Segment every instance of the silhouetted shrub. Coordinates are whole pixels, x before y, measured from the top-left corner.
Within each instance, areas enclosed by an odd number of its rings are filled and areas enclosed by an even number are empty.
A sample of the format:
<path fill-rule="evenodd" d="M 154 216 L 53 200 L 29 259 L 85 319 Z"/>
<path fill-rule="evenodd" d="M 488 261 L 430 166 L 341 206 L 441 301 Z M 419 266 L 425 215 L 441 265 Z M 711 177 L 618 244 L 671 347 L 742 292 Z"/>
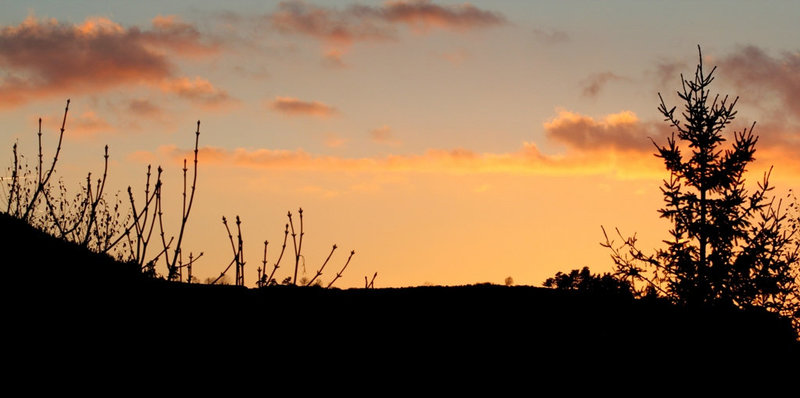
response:
<path fill-rule="evenodd" d="M 191 190 L 187 191 L 187 163 L 185 158 L 183 169 L 184 185 L 182 214 L 179 231 L 176 237 L 171 237 L 166 234 L 163 221 L 161 167 L 158 167 L 155 182 L 151 181 L 151 166 L 147 168 L 144 202 L 137 207 L 131 187 L 127 187 L 130 209 L 125 209 L 118 194 L 113 202 L 107 199 L 105 189 L 108 176 L 109 158 L 108 146 L 105 147 L 103 172 L 100 178 L 93 180 L 91 172 L 87 174 L 85 183 L 75 195 L 69 195 L 63 180 L 54 178 L 66 129 L 70 100 L 67 100 L 56 147 L 49 164 L 45 164 L 42 140 L 42 120 L 39 118 L 37 159 L 31 168 L 15 142 L 12 149 L 13 163 L 9 170 L 9 177 L 2 180 L 6 195 L 5 213 L 53 236 L 89 249 L 97 253 L 113 255 L 116 259 L 137 264 L 144 275 L 158 277 L 156 266 L 162 259 L 167 271 L 166 275 L 169 280 L 183 281 L 183 269 L 188 268 L 190 282 L 192 264 L 203 254 L 183 256 L 182 243 L 193 202 L 196 186 L 200 121 L 195 132 L 194 163 Z M 157 223 L 159 228 L 157 234 L 160 238 L 161 248 L 155 255 L 147 256 L 147 249 Z"/>

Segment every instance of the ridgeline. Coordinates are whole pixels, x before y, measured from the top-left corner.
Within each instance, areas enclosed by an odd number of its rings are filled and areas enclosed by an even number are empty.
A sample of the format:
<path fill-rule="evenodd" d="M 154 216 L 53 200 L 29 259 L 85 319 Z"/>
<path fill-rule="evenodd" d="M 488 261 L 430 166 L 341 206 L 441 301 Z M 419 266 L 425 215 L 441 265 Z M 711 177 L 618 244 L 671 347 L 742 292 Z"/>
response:
<path fill-rule="evenodd" d="M 257 289 L 170 282 L 144 277 L 135 264 L 125 264 L 49 236 L 16 219 L 0 213 L 0 240 L 4 280 L 4 311 L 12 335 L 49 346 L 78 340 L 86 350 L 134 344 L 138 347 L 169 347 L 173 345 L 207 345 L 209 341 L 222 341 L 226 344 L 246 344 L 276 352 L 287 350 L 323 350 L 341 354 L 365 350 L 375 356 L 424 354 L 440 358 L 454 355 L 496 359 L 527 356 L 610 358 L 631 355 L 652 355 L 654 359 L 702 357 L 728 358 L 796 356 L 799 351 L 790 323 L 771 314 L 716 308 L 686 309 L 658 300 L 640 300 L 608 295 L 591 295 L 536 287 L 484 285 L 374 289 L 332 289 L 280 286 Z M 304 341 L 312 344 L 285 344 Z"/>

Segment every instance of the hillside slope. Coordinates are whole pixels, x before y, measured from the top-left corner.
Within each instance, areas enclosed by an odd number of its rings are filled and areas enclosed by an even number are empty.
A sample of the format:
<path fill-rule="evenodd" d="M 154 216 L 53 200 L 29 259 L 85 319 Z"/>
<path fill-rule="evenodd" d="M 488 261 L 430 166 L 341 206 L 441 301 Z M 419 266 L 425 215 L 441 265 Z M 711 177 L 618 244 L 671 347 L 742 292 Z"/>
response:
<path fill-rule="evenodd" d="M 69 340 L 93 348 L 135 343 L 136 347 L 167 347 L 177 345 L 240 344 L 272 351 L 314 352 L 318 350 L 342 354 L 362 352 L 383 355 L 477 356 L 483 358 L 506 358 L 510 356 L 589 357 L 600 358 L 633 355 L 734 358 L 796 355 L 798 351 L 790 324 L 769 314 L 713 309 L 688 310 L 657 301 L 646 302 L 611 296 L 593 296 L 533 287 L 511 287 L 487 285 L 452 287 L 425 287 L 369 290 L 278 287 L 260 289 L 171 283 L 142 277 L 135 265 L 120 263 L 43 234 L 25 224 L 0 213 L 0 240 L 4 271 L 4 311 L 11 329 L 21 338 L 59 344 Z"/>

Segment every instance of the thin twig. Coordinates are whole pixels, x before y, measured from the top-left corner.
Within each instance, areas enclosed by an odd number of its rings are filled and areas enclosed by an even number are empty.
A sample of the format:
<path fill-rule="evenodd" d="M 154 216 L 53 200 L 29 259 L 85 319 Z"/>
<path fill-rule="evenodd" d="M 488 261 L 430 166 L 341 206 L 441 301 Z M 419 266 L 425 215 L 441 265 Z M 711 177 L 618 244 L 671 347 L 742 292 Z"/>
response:
<path fill-rule="evenodd" d="M 326 288 L 330 288 L 338 278 L 340 278 L 342 274 L 345 270 L 350 262 L 355 252 L 356 251 L 352 250 L 347 260 L 347 261 L 343 267 L 336 275 L 332 281 L 328 284 Z"/>
<path fill-rule="evenodd" d="M 330 259 L 332 255 L 337 248 L 337 244 L 334 244 L 331 251 L 322 265 L 315 275 L 306 285 L 307 286 L 311 286 L 314 281 L 320 276 L 322 275 L 322 272 Z"/>
<path fill-rule="evenodd" d="M 375 272 L 371 280 L 372 281 L 367 282 L 367 276 L 365 276 L 365 289 L 369 289 L 374 288 L 374 282 L 376 278 L 378 273 L 376 272 Z"/>
<path fill-rule="evenodd" d="M 291 212 L 289 211 L 287 215 L 289 220 L 289 224 L 291 228 L 294 248 L 295 258 L 295 262 L 294 275 L 292 280 L 292 284 L 296 285 L 297 274 L 298 270 L 300 254 L 298 250 L 297 240 L 296 236 L 297 236 L 295 231 Z"/>
<path fill-rule="evenodd" d="M 281 251 L 277 260 L 274 264 L 273 270 L 270 274 L 266 279 L 266 284 L 270 284 L 273 279 L 274 275 L 278 268 L 284 254 L 287 243 L 288 236 L 289 232 L 289 224 L 286 224 L 285 228 L 285 232 L 284 239 L 282 246 Z"/>
<path fill-rule="evenodd" d="M 49 181 L 54 171 L 62 145 L 66 121 L 69 108 L 70 100 L 67 98 L 66 105 L 59 136 L 58 144 L 54 156 L 53 161 L 48 172 L 43 176 L 45 177 L 39 179 L 36 190 L 34 192 L 26 208 L 25 212 L 21 218 L 25 221 L 28 221 L 31 214 L 35 207 L 38 196 L 43 192 Z"/>
<path fill-rule="evenodd" d="M 173 265 L 181 249 L 182 240 L 184 235 L 185 229 L 192 206 L 196 188 L 197 175 L 199 135 L 200 135 L 200 119 L 197 122 L 197 129 L 195 133 L 196 137 L 194 152 L 194 157 L 193 180 L 188 205 L 186 205 L 182 215 L 180 231 L 178 237 L 173 258 Z M 184 160 L 184 180 L 185 178 L 185 174 L 187 170 L 185 165 L 186 163 Z M 185 200 L 186 190 L 184 184 L 184 202 Z"/>

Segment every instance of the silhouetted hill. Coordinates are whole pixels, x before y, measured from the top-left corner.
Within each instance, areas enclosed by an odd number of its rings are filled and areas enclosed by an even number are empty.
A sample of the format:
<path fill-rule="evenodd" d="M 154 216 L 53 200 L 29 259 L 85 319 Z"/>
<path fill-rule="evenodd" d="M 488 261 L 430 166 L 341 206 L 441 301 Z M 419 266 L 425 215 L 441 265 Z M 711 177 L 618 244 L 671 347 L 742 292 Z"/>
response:
<path fill-rule="evenodd" d="M 133 351 L 166 352 L 187 346 L 194 352 L 236 351 L 244 355 L 292 353 L 306 355 L 361 356 L 368 358 L 415 358 L 434 368 L 436 363 L 480 360 L 485 364 L 516 358 L 592 358 L 595 362 L 603 358 L 646 357 L 662 361 L 666 358 L 743 358 L 797 355 L 797 346 L 789 323 L 768 313 L 712 309 L 687 310 L 659 301 L 638 301 L 622 297 L 590 295 L 541 288 L 480 285 L 454 287 L 422 287 L 366 290 L 281 287 L 249 289 L 232 286 L 187 285 L 143 278 L 135 265 L 123 264 L 44 234 L 17 220 L 0 213 L 0 242 L 2 246 L 4 274 L 4 309 L 9 330 L 20 339 L 37 342 L 36 348 L 78 347 L 82 350 L 129 349 Z"/>

